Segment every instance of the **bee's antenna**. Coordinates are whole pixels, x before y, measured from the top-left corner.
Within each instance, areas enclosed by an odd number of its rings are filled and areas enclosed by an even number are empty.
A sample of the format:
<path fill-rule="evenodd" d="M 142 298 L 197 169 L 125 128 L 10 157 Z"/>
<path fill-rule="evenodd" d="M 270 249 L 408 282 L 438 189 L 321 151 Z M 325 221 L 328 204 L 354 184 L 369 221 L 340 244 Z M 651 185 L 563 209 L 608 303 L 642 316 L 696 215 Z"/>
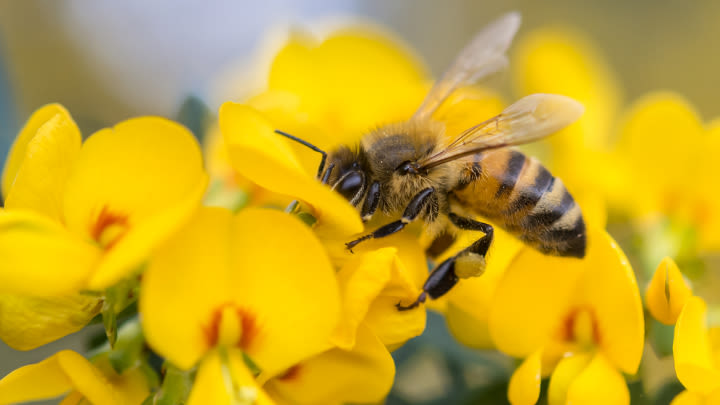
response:
<path fill-rule="evenodd" d="M 318 169 L 317 178 L 320 179 L 322 175 L 325 165 L 327 157 L 327 153 L 314 145 L 313 145 L 306 141 L 294 136 L 282 131 L 276 129 L 274 132 L 285 137 L 295 141 L 315 151 L 320 153 L 322 156 L 320 164 Z"/>
<path fill-rule="evenodd" d="M 324 170 L 327 157 L 327 153 L 316 146 L 304 140 L 294 136 L 282 131 L 276 129 L 274 132 L 287 138 L 297 142 L 321 154 L 322 156 L 321 161 L 319 165 L 318 170 L 316 177 L 321 180 L 322 184 L 327 184 L 328 179 L 334 167 L 334 164 L 330 165 L 330 166 L 324 176 L 322 176 Z M 294 200 L 287 206 L 285 211 L 291 213 L 296 209 L 298 205 L 298 201 Z"/>

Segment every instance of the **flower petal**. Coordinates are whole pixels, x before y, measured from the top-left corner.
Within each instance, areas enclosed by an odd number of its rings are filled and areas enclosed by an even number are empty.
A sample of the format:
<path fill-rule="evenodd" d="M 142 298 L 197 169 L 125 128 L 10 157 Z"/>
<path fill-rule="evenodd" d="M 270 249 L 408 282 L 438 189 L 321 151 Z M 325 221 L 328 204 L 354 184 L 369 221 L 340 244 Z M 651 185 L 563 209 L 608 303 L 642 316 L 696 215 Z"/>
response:
<path fill-rule="evenodd" d="M 0 257 L 2 257 L 4 269 L 0 274 L 0 290 L 4 293 L 43 296 L 61 295 L 78 291 L 85 287 L 88 278 L 100 257 L 100 250 L 95 246 L 80 239 L 64 230 L 56 223 L 43 216 L 27 211 L 0 211 Z"/>
<path fill-rule="evenodd" d="M 275 403 L 264 389 L 260 387 L 255 377 L 253 376 L 245 363 L 242 353 L 236 350 L 231 350 L 228 354 L 228 365 L 235 389 L 235 403 L 258 405 L 272 405 Z"/>
<path fill-rule="evenodd" d="M 685 305 L 676 323 L 673 344 L 673 352 L 676 372 L 679 380 L 688 390 L 706 395 L 720 388 L 720 370 L 713 363 L 713 354 L 706 319 L 707 307 L 704 301 L 698 297 L 690 297 Z"/>
<path fill-rule="evenodd" d="M 145 377 L 139 369 L 135 368 L 127 370 L 123 375 L 118 375 L 110 365 L 107 356 L 92 360 L 97 364 L 92 364 L 82 356 L 72 351 L 65 351 L 60 353 L 58 359 L 60 364 L 76 391 L 80 393 L 89 403 L 96 404 L 121 405 L 140 405 L 149 394 L 149 386 Z"/>
<path fill-rule="evenodd" d="M 670 258 L 666 257 L 661 262 L 655 272 L 648 286 L 646 293 L 646 302 L 649 310 L 655 319 L 667 325 L 674 325 L 687 299 L 692 296 L 692 292 L 674 261 Z"/>
<path fill-rule="evenodd" d="M 581 404 L 596 405 L 615 404 L 619 405 L 630 404 L 630 396 L 625 379 L 605 357 L 601 354 L 597 354 L 575 379 L 571 381 L 567 393 L 567 404 Z"/>
<path fill-rule="evenodd" d="M 21 134 L 18 142 L 25 142 L 26 131 L 34 129 L 33 137 L 22 146 L 13 149 L 13 153 L 25 152 L 19 164 L 9 161 L 8 165 L 16 168 L 11 185 L 6 194 L 5 208 L 10 210 L 22 208 L 40 213 L 58 222 L 63 222 L 63 196 L 66 182 L 80 150 L 82 140 L 80 132 L 68 112 L 59 105 L 48 105 L 35 113 Z M 47 115 L 47 120 L 36 128 L 36 121 Z M 12 169 L 8 168 L 8 180 Z M 8 159 L 17 159 L 15 155 Z"/>
<path fill-rule="evenodd" d="M 355 344 L 358 329 L 366 315 L 372 302 L 379 294 L 390 279 L 391 275 L 390 267 L 394 264 L 396 252 L 395 248 L 384 248 L 353 257 L 337 274 L 342 300 L 342 312 L 339 323 L 332 337 L 333 344 L 345 350 L 350 350 Z"/>
<path fill-rule="evenodd" d="M 395 305 L 401 301 L 412 302 L 421 292 L 397 257 L 397 249 L 388 247 L 357 255 L 344 266 L 337 275 L 342 294 L 343 308 L 341 317 L 332 339 L 334 345 L 349 351 L 354 345 L 358 327 L 365 320 L 370 328 L 377 333 L 385 344 L 394 346 L 422 333 L 425 325 L 425 310 L 420 307 L 407 311 L 398 311 Z"/>
<path fill-rule="evenodd" d="M 219 208 L 202 208 L 190 222 L 156 252 L 143 276 L 138 309 L 143 315 L 141 319 L 146 339 L 152 348 L 179 368 L 190 369 L 211 347 L 206 330 L 213 309 L 230 299 L 227 279 L 229 256 L 228 244 L 230 240 L 232 215 L 230 211 Z"/>
<path fill-rule="evenodd" d="M 134 405 L 139 405 L 141 400 L 137 402 L 120 401 L 128 398 L 116 390 L 122 386 L 117 386 L 102 373 L 100 369 L 96 367 L 78 353 L 68 350 L 64 350 L 38 363 L 22 367 L 7 375 L 0 383 L 0 404 L 7 404 L 32 400 L 49 399 L 73 389 L 90 403 L 97 404 L 119 405 L 123 404 Z M 137 398 L 131 394 L 130 398 Z"/>
<path fill-rule="evenodd" d="M 260 405 L 270 405 L 274 403 L 257 383 L 244 363 L 241 354 L 236 350 L 232 350 L 222 355 L 216 350 L 212 350 L 203 359 L 199 366 L 187 404 L 192 405 L 202 405 L 206 404 L 223 405 L 245 404 Z"/>
<path fill-rule="evenodd" d="M 248 341 L 242 348 L 264 372 L 271 376 L 327 348 L 330 335 L 337 324 L 340 312 L 340 297 L 335 272 L 321 244 L 308 227 L 297 218 L 278 211 L 259 209 L 244 209 L 233 219 L 230 268 L 227 281 L 231 296 L 240 307 L 255 316 L 254 322 L 244 334 L 248 333 Z"/>
<path fill-rule="evenodd" d="M 415 299 L 420 292 L 419 290 L 413 289 L 416 293 L 409 297 L 400 298 L 383 294 L 375 299 L 369 309 L 364 320 L 364 324 L 373 331 L 383 344 L 385 344 L 389 350 L 394 350 L 402 345 L 410 339 L 421 335 L 425 329 L 426 323 L 426 311 L 420 307 L 412 310 L 404 311 L 398 311 L 396 305 L 400 302 L 410 302 Z"/>
<path fill-rule="evenodd" d="M 77 294 L 53 297 L 36 297 L 21 295 L 1 294 L 0 299 L 0 338 L 9 346 L 17 350 L 30 350 L 80 330 L 96 315 L 101 311 L 102 299 L 97 296 Z"/>
<path fill-rule="evenodd" d="M 630 404 L 630 395 L 624 378 L 615 368 L 612 363 L 601 354 L 597 354 L 575 379 L 570 384 L 567 394 L 566 403 L 596 405 L 615 404 L 619 405 Z"/>
<path fill-rule="evenodd" d="M 579 307 L 590 308 L 597 324 L 599 345 L 609 360 L 624 372 L 631 374 L 636 372 L 641 360 L 644 342 L 644 315 L 642 302 L 632 267 L 618 244 L 604 231 L 594 230 L 589 234 L 590 244 L 584 264 L 586 269 L 578 283 L 575 301 Z"/>
<path fill-rule="evenodd" d="M 591 360 L 591 355 L 583 353 L 565 357 L 561 359 L 555 368 L 551 376 L 550 383 L 548 389 L 548 403 L 551 405 L 564 405 L 568 403 L 567 398 L 569 388 L 573 382 L 582 372 L 587 366 Z"/>
<path fill-rule="evenodd" d="M 269 89 L 287 91 L 299 95 L 302 104 L 300 108 L 307 113 L 310 121 L 320 123 L 328 133 L 334 134 L 337 144 L 354 144 L 362 132 L 379 124 L 407 119 L 419 105 L 426 91 L 425 72 L 413 55 L 389 34 L 374 27 L 357 27 L 334 32 L 321 43 L 316 45 L 308 36 L 296 36 L 278 54 L 272 64 L 268 82 Z"/>
<path fill-rule="evenodd" d="M 235 306 L 242 316 L 242 347 L 265 372 L 278 372 L 327 347 L 327 338 L 336 324 L 339 311 L 339 294 L 333 270 L 321 246 L 307 226 L 293 217 L 277 211 L 248 208 L 233 218 L 229 211 L 218 208 L 204 208 L 193 221 L 159 251 L 145 274 L 140 304 L 148 342 L 180 368 L 188 369 L 209 349 L 217 343 L 212 317 L 227 305 Z"/>
<path fill-rule="evenodd" d="M 388 394 L 392 385 L 395 372 L 395 367 L 391 356 L 381 341 L 366 327 L 358 328 L 357 343 L 351 351 L 335 348 L 311 358 L 298 364 L 283 375 L 270 380 L 265 386 L 271 396 L 281 403 L 312 404 L 376 403 L 381 402 Z"/>
<path fill-rule="evenodd" d="M 539 350 L 524 360 L 522 364 L 515 370 L 510 380 L 508 390 L 508 399 L 512 405 L 533 405 L 537 403 L 540 393 L 541 371 L 541 365 L 542 351 Z"/>
<path fill-rule="evenodd" d="M 685 390 L 676 396 L 669 405 L 704 405 L 705 403 L 704 399 L 701 395 Z"/>
<path fill-rule="evenodd" d="M 658 212 L 670 212 L 678 209 L 677 204 L 682 201 L 685 193 L 690 193 L 696 183 L 687 181 L 695 178 L 696 163 L 702 161 L 702 150 L 697 150 L 696 145 L 702 144 L 703 127 L 697 113 L 687 100 L 676 94 L 667 92 L 655 92 L 647 95 L 635 102 L 627 112 L 621 128 L 621 137 L 618 143 L 618 152 L 628 163 L 628 173 L 632 174 L 635 180 L 631 182 L 632 189 L 625 192 L 634 198 L 626 198 L 636 215 Z M 672 164 L 657 159 L 657 156 L 672 156 Z M 682 136 L 682 141 L 677 140 L 677 136 Z"/>
<path fill-rule="evenodd" d="M 720 232 L 716 232 L 720 227 L 720 190 L 716 187 L 694 187 L 699 194 L 702 209 L 695 219 L 696 223 L 699 227 L 699 244 L 700 251 L 720 251 Z M 700 149 L 702 151 L 700 161 L 697 167 L 698 184 L 708 184 L 720 176 L 720 168 L 714 158 L 720 155 L 720 117 L 710 122 L 707 126 L 707 131 L 704 138 L 705 142 Z"/>
<path fill-rule="evenodd" d="M 309 174 L 303 170 L 301 165 L 281 136 L 274 133 L 271 124 L 255 110 L 249 107 L 232 103 L 224 103 L 220 110 L 220 125 L 233 166 L 239 173 L 268 190 L 300 199 L 311 205 L 314 209 L 319 225 L 325 225 L 349 235 L 361 232 L 363 228 L 359 215 L 353 207 L 338 194 L 331 191 L 328 187 L 321 184 Z"/>
<path fill-rule="evenodd" d="M 59 362 L 59 357 L 63 355 L 70 356 L 80 356 L 71 351 L 61 351 L 46 359 L 38 363 L 25 366 L 17 369 L 6 376 L 0 382 L 0 404 L 4 405 L 28 401 L 54 398 L 72 389 L 72 385 L 63 368 Z"/>
<path fill-rule="evenodd" d="M 584 105 L 586 111 L 577 124 L 550 140 L 556 144 L 575 145 L 590 145 L 596 149 L 605 145 L 620 104 L 620 91 L 617 80 L 597 48 L 593 44 L 578 33 L 560 29 L 544 29 L 532 32 L 520 39 L 515 47 L 512 64 L 517 93 L 524 95 L 534 93 L 556 93 L 571 97 Z"/>
<path fill-rule="evenodd" d="M 141 405 L 150 393 L 150 382 L 148 379 L 147 372 L 138 365 L 134 367 L 124 370 L 122 374 L 117 374 L 110 363 L 108 354 L 93 358 L 93 365 L 102 373 L 113 388 L 117 402 L 121 405 L 125 404 L 130 405 Z"/>
<path fill-rule="evenodd" d="M 207 354 L 200 364 L 187 403 L 189 405 L 201 405 L 205 404 L 228 405 L 232 405 L 233 401 L 232 387 L 227 386 L 228 381 L 223 374 L 223 366 L 220 355 L 214 350 Z"/>
<path fill-rule="evenodd" d="M 68 111 L 59 104 L 48 104 L 36 110 L 30 117 L 18 135 L 13 144 L 6 159 L 2 177 L 2 194 L 6 199 L 15 179 L 18 171 L 27 155 L 27 146 L 34 137 L 40 128 L 53 119 L 57 122 L 68 119 L 72 120 Z"/>
<path fill-rule="evenodd" d="M 196 185 L 195 190 L 189 190 L 183 199 L 179 199 L 175 204 L 142 221 L 128 230 L 111 249 L 107 251 L 99 265 L 88 282 L 88 288 L 95 290 L 100 290 L 108 287 L 116 283 L 138 269 L 150 256 L 155 248 L 172 234 L 185 222 L 191 218 L 192 214 L 196 211 L 204 193 L 206 185 L 204 181 Z"/>
<path fill-rule="evenodd" d="M 588 254 L 584 260 L 546 256 L 528 247 L 524 247 L 509 266 L 497 287 L 491 304 L 488 320 L 489 328 L 492 339 L 498 349 L 515 357 L 526 357 L 543 347 L 554 334 L 571 301 L 576 283 L 585 268 L 584 263 L 593 259 L 592 249 L 588 249 Z M 592 234 L 589 242 L 592 246 Z"/>
<path fill-rule="evenodd" d="M 150 251 L 185 222 L 199 203 L 206 183 L 199 146 L 190 132 L 178 124 L 159 117 L 142 117 L 121 122 L 111 129 L 104 129 L 92 135 L 83 145 L 75 170 L 68 181 L 65 202 L 65 211 L 68 228 L 103 245 L 104 231 L 118 223 L 120 227 L 119 236 L 111 240 L 112 246 L 90 284 L 94 288 L 103 288 L 128 275 L 143 263 Z"/>

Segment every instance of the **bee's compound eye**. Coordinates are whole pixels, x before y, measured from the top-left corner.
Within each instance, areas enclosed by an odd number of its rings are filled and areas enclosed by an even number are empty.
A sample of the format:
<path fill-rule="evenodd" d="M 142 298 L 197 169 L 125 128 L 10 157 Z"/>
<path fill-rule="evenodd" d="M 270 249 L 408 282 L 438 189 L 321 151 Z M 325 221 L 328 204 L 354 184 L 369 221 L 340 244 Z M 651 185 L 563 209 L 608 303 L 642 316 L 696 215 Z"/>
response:
<path fill-rule="evenodd" d="M 335 189 L 344 197 L 348 200 L 353 200 L 362 187 L 364 182 L 364 177 L 361 172 L 353 171 L 344 176 L 336 187 Z"/>

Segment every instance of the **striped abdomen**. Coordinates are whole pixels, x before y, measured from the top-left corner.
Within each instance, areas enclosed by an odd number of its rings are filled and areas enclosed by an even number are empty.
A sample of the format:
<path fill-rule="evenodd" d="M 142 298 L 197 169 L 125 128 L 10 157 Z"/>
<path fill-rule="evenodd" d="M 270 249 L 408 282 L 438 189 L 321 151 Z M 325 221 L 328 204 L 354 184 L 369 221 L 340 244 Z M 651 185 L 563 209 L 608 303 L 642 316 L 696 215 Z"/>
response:
<path fill-rule="evenodd" d="M 489 219 L 515 235 L 529 245 L 544 253 L 563 256 L 584 257 L 586 248 L 586 227 L 579 207 L 565 187 L 560 179 L 554 177 L 537 160 L 512 149 L 500 149 L 478 153 L 473 156 L 458 186 L 452 193 L 455 199 L 465 207 Z"/>

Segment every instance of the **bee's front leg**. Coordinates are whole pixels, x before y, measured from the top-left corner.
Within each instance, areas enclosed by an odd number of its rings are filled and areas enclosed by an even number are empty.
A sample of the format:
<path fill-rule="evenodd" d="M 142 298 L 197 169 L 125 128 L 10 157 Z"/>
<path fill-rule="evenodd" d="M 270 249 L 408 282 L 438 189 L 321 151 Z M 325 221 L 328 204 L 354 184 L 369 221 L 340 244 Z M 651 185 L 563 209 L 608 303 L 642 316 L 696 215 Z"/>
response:
<path fill-rule="evenodd" d="M 481 274 L 484 270 L 485 264 L 485 257 L 493 239 L 493 227 L 489 224 L 477 221 L 470 218 L 461 217 L 453 213 L 449 213 L 448 217 L 454 225 L 463 230 L 482 231 L 484 235 L 468 247 L 443 262 L 431 272 L 423 286 L 423 291 L 417 299 L 409 305 L 396 304 L 397 309 L 401 311 L 412 309 L 425 302 L 428 296 L 433 299 L 439 298 L 455 286 L 461 277 L 473 272 Z M 460 267 L 472 267 L 477 267 L 469 272 L 466 268 L 459 272 Z"/>
<path fill-rule="evenodd" d="M 377 180 L 370 185 L 370 186 L 364 202 L 363 206 L 361 210 L 361 217 L 363 222 L 369 221 L 377 210 L 380 200 L 380 184 Z"/>
<path fill-rule="evenodd" d="M 352 248 L 361 242 L 370 239 L 380 238 L 388 236 L 400 231 L 408 224 L 415 220 L 432 199 L 433 195 L 435 191 L 433 187 L 428 187 L 416 194 L 412 199 L 406 208 L 401 219 L 387 224 L 366 235 L 345 244 L 347 248 L 352 252 Z"/>

